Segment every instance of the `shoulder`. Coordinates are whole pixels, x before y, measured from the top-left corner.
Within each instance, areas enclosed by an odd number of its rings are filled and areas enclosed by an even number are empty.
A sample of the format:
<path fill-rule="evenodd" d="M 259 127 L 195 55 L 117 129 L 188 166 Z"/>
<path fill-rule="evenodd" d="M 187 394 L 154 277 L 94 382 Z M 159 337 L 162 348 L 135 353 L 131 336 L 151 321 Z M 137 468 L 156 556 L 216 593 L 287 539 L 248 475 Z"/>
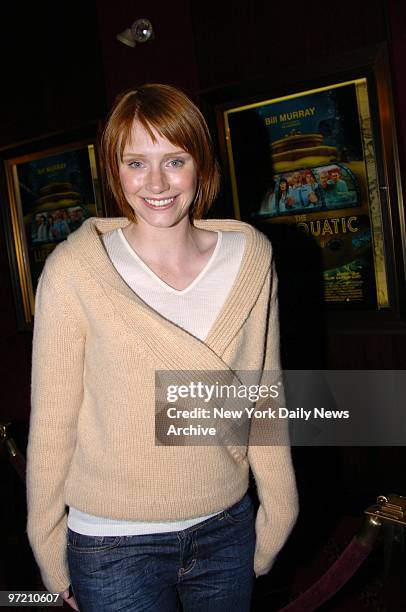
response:
<path fill-rule="evenodd" d="M 64 287 L 80 274 L 83 269 L 81 265 L 81 258 L 86 257 L 87 248 L 90 244 L 89 240 L 87 236 L 89 227 L 89 223 L 93 219 L 88 219 L 76 230 L 63 241 L 58 244 L 46 259 L 41 276 L 56 287 Z"/>
<path fill-rule="evenodd" d="M 104 218 L 92 217 L 83 222 L 81 226 L 60 243 L 47 258 L 45 265 L 45 269 L 47 273 L 60 275 L 65 273 L 71 276 L 74 269 L 76 275 L 89 268 L 88 264 L 92 261 L 98 261 L 104 249 L 102 241 L 102 237 L 111 233 L 115 230 L 123 227 L 128 224 L 128 220 L 120 217 L 116 218 Z"/>
<path fill-rule="evenodd" d="M 48 256 L 45 262 L 42 274 L 46 276 L 50 279 L 57 279 L 63 277 L 68 271 L 72 262 L 71 252 L 69 247 L 67 241 L 63 241 L 55 247 L 55 249 Z"/>

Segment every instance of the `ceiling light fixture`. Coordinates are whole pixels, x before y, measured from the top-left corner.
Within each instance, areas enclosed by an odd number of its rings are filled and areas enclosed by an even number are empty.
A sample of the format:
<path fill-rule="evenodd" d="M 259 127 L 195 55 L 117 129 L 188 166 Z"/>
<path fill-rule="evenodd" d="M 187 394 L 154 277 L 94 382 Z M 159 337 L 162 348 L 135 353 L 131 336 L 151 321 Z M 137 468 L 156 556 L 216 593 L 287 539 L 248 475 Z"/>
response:
<path fill-rule="evenodd" d="M 133 23 L 129 28 L 127 28 L 116 36 L 117 40 L 130 47 L 135 47 L 137 43 L 144 43 L 154 38 L 154 33 L 152 24 L 150 20 L 145 18 L 140 18 Z"/>

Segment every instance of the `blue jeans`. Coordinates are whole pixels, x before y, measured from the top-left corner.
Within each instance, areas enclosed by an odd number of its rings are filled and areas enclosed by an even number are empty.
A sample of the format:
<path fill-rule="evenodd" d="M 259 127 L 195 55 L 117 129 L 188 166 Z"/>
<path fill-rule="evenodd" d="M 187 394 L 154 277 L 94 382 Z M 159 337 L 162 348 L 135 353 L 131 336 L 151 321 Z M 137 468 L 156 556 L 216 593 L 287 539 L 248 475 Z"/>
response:
<path fill-rule="evenodd" d="M 173 612 L 180 609 L 186 612 L 249 612 L 253 581 L 253 561 L 255 545 L 254 509 L 250 498 L 247 493 L 239 502 L 217 515 L 182 531 L 147 535 L 123 536 L 91 536 L 79 534 L 68 529 L 68 563 L 73 592 L 81 612 L 109 612 L 130 611 Z"/>

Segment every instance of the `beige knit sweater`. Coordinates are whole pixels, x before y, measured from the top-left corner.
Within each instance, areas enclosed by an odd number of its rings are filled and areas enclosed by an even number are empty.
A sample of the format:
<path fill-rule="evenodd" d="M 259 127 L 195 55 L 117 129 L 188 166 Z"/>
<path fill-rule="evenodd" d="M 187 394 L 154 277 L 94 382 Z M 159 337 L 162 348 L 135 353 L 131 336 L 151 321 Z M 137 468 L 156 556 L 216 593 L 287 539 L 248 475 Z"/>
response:
<path fill-rule="evenodd" d="M 28 510 L 28 535 L 46 587 L 53 592 L 62 592 L 70 582 L 66 559 L 67 506 L 71 505 L 85 512 L 114 519 L 151 521 L 184 519 L 216 512 L 237 502 L 248 488 L 249 465 L 254 475 L 261 504 L 256 519 L 257 539 L 254 568 L 257 575 L 266 574 L 286 539 L 297 517 L 297 495 L 289 447 L 250 446 L 241 453 L 241 447 L 213 446 L 155 446 L 154 386 L 156 370 L 255 370 L 279 368 L 279 345 L 276 285 L 270 244 L 263 234 L 246 224 L 233 220 L 195 221 L 196 226 L 207 230 L 240 231 L 246 233 L 246 246 L 240 270 L 230 294 L 204 343 L 164 318 L 146 304 L 127 286 L 110 261 L 99 235 L 128 224 L 127 218 L 95 219 L 87 221 L 48 257 L 37 289 L 32 368 L 32 405 L 27 468 Z"/>

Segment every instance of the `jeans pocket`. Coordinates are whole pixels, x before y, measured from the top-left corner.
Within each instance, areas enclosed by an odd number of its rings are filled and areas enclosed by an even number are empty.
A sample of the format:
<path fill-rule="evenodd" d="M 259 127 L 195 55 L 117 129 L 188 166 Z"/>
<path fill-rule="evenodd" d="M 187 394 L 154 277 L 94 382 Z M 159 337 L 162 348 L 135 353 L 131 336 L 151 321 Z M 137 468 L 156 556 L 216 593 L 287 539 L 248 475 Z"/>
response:
<path fill-rule="evenodd" d="M 229 523 L 235 524 L 244 523 L 250 521 L 252 517 L 253 513 L 253 505 L 250 497 L 247 492 L 242 499 L 238 502 L 229 508 L 224 511 L 224 515 L 226 519 Z"/>
<path fill-rule="evenodd" d="M 118 546 L 122 540 L 122 536 L 100 536 L 86 535 L 75 532 L 68 528 L 67 539 L 67 545 L 69 550 L 73 552 L 88 553 L 96 553 L 110 550 Z"/>

